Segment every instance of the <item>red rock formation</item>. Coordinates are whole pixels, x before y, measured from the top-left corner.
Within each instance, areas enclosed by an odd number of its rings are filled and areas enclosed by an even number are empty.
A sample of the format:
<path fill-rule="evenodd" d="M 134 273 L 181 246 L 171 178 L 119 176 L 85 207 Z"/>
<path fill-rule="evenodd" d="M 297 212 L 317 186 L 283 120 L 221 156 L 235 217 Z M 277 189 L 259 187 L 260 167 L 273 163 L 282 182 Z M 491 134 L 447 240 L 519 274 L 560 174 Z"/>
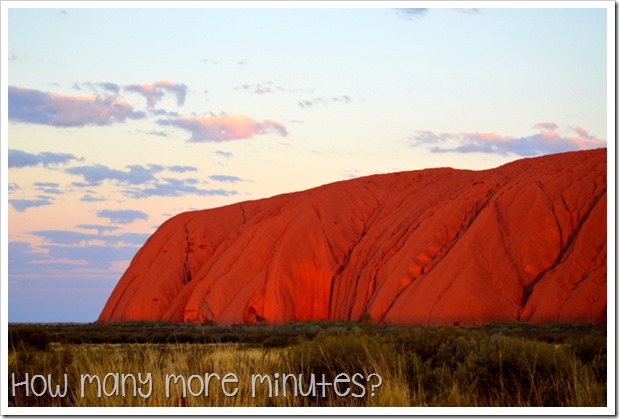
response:
<path fill-rule="evenodd" d="M 563 322 L 606 323 L 607 239 L 606 148 L 525 159 L 486 171 L 470 171 L 445 168 L 370 176 L 326 185 L 310 190 L 218 208 L 179 214 L 162 225 L 139 251 L 114 290 L 100 316 L 99 321 L 160 320 L 178 322 L 254 323 L 264 321 L 272 323 L 318 319 L 358 320 L 366 313 L 379 323 L 410 325 L 463 325 L 515 321 L 534 323 Z"/>

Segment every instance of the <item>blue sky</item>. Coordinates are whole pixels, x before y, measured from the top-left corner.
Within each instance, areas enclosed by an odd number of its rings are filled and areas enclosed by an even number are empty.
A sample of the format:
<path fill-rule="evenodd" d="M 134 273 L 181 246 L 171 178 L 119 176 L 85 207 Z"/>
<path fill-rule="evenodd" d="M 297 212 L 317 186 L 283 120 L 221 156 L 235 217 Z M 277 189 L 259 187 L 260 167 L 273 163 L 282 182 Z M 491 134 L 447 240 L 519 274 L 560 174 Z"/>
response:
<path fill-rule="evenodd" d="M 17 3 L 3 2 L 9 9 L 3 64 L 8 70 L 7 142 L 8 164 L 8 253 L 9 321 L 94 321 L 136 250 L 163 221 L 179 212 L 220 206 L 372 174 L 446 166 L 485 170 L 523 157 L 605 146 L 608 136 L 607 81 L 607 13 L 613 13 L 613 3 L 583 2 L 580 8 L 526 2 L 528 8 L 502 8 L 500 2 L 484 3 L 493 7 L 455 9 L 433 1 L 428 9 L 401 2 L 396 9 L 373 3 L 371 8 L 284 8 L 285 3 L 279 8 L 123 8 L 91 9 L 87 2 L 63 3 L 61 7 L 19 9 Z"/>

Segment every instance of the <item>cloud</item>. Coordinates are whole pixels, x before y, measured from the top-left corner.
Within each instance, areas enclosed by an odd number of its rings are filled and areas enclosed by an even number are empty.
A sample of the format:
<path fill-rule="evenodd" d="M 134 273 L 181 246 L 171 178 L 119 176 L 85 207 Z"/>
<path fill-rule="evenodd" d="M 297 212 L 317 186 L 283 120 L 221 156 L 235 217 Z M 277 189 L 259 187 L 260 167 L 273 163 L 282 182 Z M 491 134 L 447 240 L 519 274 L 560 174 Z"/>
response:
<path fill-rule="evenodd" d="M 91 269 L 108 270 L 114 266 L 116 262 L 126 260 L 131 260 L 140 247 L 133 245 L 123 246 L 101 245 L 91 245 L 85 246 L 75 245 L 71 246 L 63 245 L 45 245 L 40 247 L 48 251 L 46 259 L 51 260 L 64 260 L 85 261 L 88 268 Z M 60 274 L 65 277 L 72 275 L 65 267 Z M 84 278 L 84 274 L 80 271 L 73 272 L 78 275 Z M 40 269 L 50 269 L 42 265 Z"/>
<path fill-rule="evenodd" d="M 232 158 L 234 154 L 231 152 L 219 150 L 218 150 L 214 153 L 227 159 Z"/>
<path fill-rule="evenodd" d="M 40 237 L 46 242 L 63 245 L 73 245 L 94 244 L 91 242 L 102 242 L 108 245 L 115 245 L 124 244 L 139 245 L 143 244 L 150 235 L 148 234 L 126 233 L 115 235 L 92 234 L 79 232 L 68 230 L 42 230 L 40 231 L 33 231 L 29 233 L 35 236 Z M 102 226 L 99 226 L 99 231 L 102 231 Z"/>
<path fill-rule="evenodd" d="M 150 108 L 154 107 L 157 102 L 162 99 L 165 93 L 170 93 L 175 95 L 179 106 L 183 105 L 185 101 L 187 90 L 187 85 L 176 83 L 165 80 L 159 81 L 152 84 L 134 84 L 125 86 L 124 89 L 130 91 L 138 93 L 145 97 L 147 101 L 147 106 Z"/>
<path fill-rule="evenodd" d="M 420 18 L 426 15 L 429 9 L 426 8 L 399 8 L 395 9 L 396 13 L 401 17 L 410 20 L 415 20 Z"/>
<path fill-rule="evenodd" d="M 97 84 L 99 86 L 106 90 L 114 93 L 118 93 L 120 90 L 120 86 L 116 84 L 109 82 L 102 82 Z"/>
<path fill-rule="evenodd" d="M 33 185 L 36 187 L 50 187 L 55 188 L 59 187 L 59 184 L 54 182 L 35 182 Z"/>
<path fill-rule="evenodd" d="M 589 134 L 587 131 L 579 127 L 574 127 L 570 128 L 577 134 L 576 135 L 566 136 L 566 139 L 577 146 L 579 150 L 580 149 L 590 149 L 595 148 L 606 147 L 607 142 Z"/>
<path fill-rule="evenodd" d="M 98 96 L 102 94 L 111 93 L 116 96 L 120 91 L 120 86 L 114 83 L 108 82 L 100 82 L 96 83 L 90 82 L 86 82 L 84 83 L 75 83 L 72 87 L 78 90 L 83 90 L 82 87 L 86 88 L 92 91 Z"/>
<path fill-rule="evenodd" d="M 494 133 L 448 133 L 436 134 L 430 131 L 418 131 L 412 140 L 414 146 L 427 146 L 432 153 L 443 153 L 447 152 L 466 153 L 475 152 L 504 155 L 513 154 L 521 156 L 532 156 L 593 148 L 606 147 L 606 141 L 596 138 L 583 129 L 576 127 L 571 129 L 572 135 L 561 134 L 557 125 L 550 122 L 545 122 L 534 125 L 540 131 L 530 136 L 520 137 L 507 136 Z"/>
<path fill-rule="evenodd" d="M 171 111 L 168 111 L 164 109 L 155 109 L 150 111 L 151 115 L 162 116 L 178 117 L 179 115 L 179 113 Z"/>
<path fill-rule="evenodd" d="M 170 166 L 169 165 L 168 170 L 175 172 L 181 173 L 190 172 L 194 172 L 198 169 L 192 166 L 187 166 L 173 165 L 175 166 Z"/>
<path fill-rule="evenodd" d="M 135 199 L 146 198 L 153 196 L 157 196 L 176 197 L 191 194 L 203 196 L 232 196 L 238 192 L 232 190 L 218 189 L 202 189 L 194 185 L 199 182 L 195 179 L 178 179 L 166 178 L 151 187 L 135 189 L 126 189 L 123 193 L 128 196 Z"/>
<path fill-rule="evenodd" d="M 118 245 L 120 244 L 131 245 L 135 245 L 142 246 L 151 235 L 152 234 L 134 233 L 124 233 L 119 235 L 103 236 L 99 236 L 100 240 L 102 238 L 108 244 Z"/>
<path fill-rule="evenodd" d="M 96 197 L 89 194 L 85 194 L 80 200 L 80 201 L 85 202 L 99 202 L 106 201 L 106 199 L 101 197 Z"/>
<path fill-rule="evenodd" d="M 532 127 L 535 129 L 540 129 L 552 131 L 556 131 L 560 128 L 559 127 L 556 123 L 550 122 L 541 122 L 536 124 Z"/>
<path fill-rule="evenodd" d="M 52 204 L 52 201 L 48 199 L 37 199 L 33 200 L 21 199 L 10 199 L 9 202 L 13 207 L 16 211 L 23 212 L 28 209 L 34 207 L 38 207 Z"/>
<path fill-rule="evenodd" d="M 198 172 L 196 167 L 178 165 L 166 166 L 154 164 L 150 164 L 145 167 L 140 165 L 127 166 L 125 171 L 114 169 L 101 165 L 75 167 L 64 170 L 70 174 L 83 176 L 85 183 L 71 183 L 77 187 L 87 187 L 98 186 L 105 180 L 117 182 L 122 186 L 121 193 L 128 197 L 135 199 L 146 198 L 154 196 L 175 197 L 186 195 L 213 196 L 231 196 L 237 194 L 235 190 L 219 189 L 206 189 L 199 186 L 199 181 L 193 178 L 179 179 L 167 177 L 161 178 L 154 176 L 158 173 L 166 170 L 176 173 Z M 93 196 L 90 190 L 86 192 L 90 192 L 81 198 L 81 202 L 90 202 L 102 201 L 106 199 Z M 112 214 L 103 212 L 99 214 Z"/>
<path fill-rule="evenodd" d="M 8 152 L 8 167 L 13 168 L 34 167 L 40 165 L 46 167 L 57 164 L 65 164 L 73 160 L 78 160 L 74 155 L 65 153 L 42 152 L 37 154 L 28 153 L 21 150 L 9 149 Z"/>
<path fill-rule="evenodd" d="M 9 277 L 47 278 L 54 277 L 65 279 L 71 277 L 77 277 L 82 278 L 102 275 L 107 277 L 111 274 L 111 278 L 118 278 L 119 273 L 109 271 L 120 261 L 130 260 L 138 250 L 139 244 L 127 242 L 136 242 L 137 237 L 127 237 L 126 242 L 122 235 L 114 237 L 115 243 L 125 243 L 125 245 L 93 244 L 86 246 L 79 244 L 58 244 L 51 242 L 55 237 L 68 242 L 68 236 L 59 231 L 57 234 L 48 234 L 48 239 L 51 243 L 42 246 L 38 249 L 33 248 L 29 242 L 8 242 L 8 263 Z"/>
<path fill-rule="evenodd" d="M 98 218 L 109 218 L 111 223 L 118 224 L 128 224 L 140 219 L 144 220 L 148 220 L 148 215 L 142 211 L 132 210 L 101 210 L 96 213 Z"/>
<path fill-rule="evenodd" d="M 184 104 L 185 99 L 187 90 L 187 85 L 183 84 L 176 83 L 163 80 L 165 81 L 159 81 L 154 83 L 155 87 L 164 89 L 165 90 L 176 95 L 178 104 L 180 105 Z"/>
<path fill-rule="evenodd" d="M 263 83 L 243 84 L 234 88 L 235 90 L 239 90 L 247 92 L 247 93 L 259 95 L 270 94 L 278 92 L 286 91 L 286 89 L 280 86 L 275 85 L 272 81 L 268 81 Z"/>
<path fill-rule="evenodd" d="M 136 119 L 144 118 L 145 114 L 141 112 L 135 112 L 130 104 L 120 99 L 112 97 L 88 96 L 72 96 L 45 92 L 13 86 L 8 86 L 8 116 L 11 121 L 48 125 L 59 127 L 76 127 L 88 125 L 109 125 L 115 122 L 124 122 L 127 118 Z"/>
<path fill-rule="evenodd" d="M 97 238 L 99 236 L 95 235 L 89 234 L 72 231 L 58 230 L 46 230 L 44 231 L 34 231 L 29 233 L 31 234 L 40 237 L 46 242 L 51 242 L 57 244 L 82 244 Z"/>
<path fill-rule="evenodd" d="M 118 230 L 121 227 L 104 225 L 86 224 L 80 224 L 75 226 L 77 228 L 89 230 L 96 230 L 99 235 L 101 235 L 105 233 L 106 232 L 110 232 Z"/>
<path fill-rule="evenodd" d="M 350 97 L 346 95 L 341 96 L 326 98 L 320 98 L 320 97 L 309 100 L 303 100 L 298 102 L 298 105 L 302 108 L 311 108 L 317 105 L 321 105 L 325 106 L 334 103 L 341 103 L 348 104 L 353 102 L 354 100 Z"/>
<path fill-rule="evenodd" d="M 155 180 L 153 173 L 157 172 L 159 168 L 146 168 L 140 165 L 135 165 L 125 166 L 129 171 L 124 171 L 113 169 L 103 165 L 95 164 L 97 165 L 75 167 L 66 169 L 65 172 L 70 174 L 82 176 L 89 186 L 99 185 L 103 180 L 114 180 L 134 185 L 147 183 Z"/>
<path fill-rule="evenodd" d="M 284 125 L 270 120 L 256 121 L 247 116 L 239 115 L 222 115 L 224 116 L 190 117 L 184 117 L 168 120 L 159 120 L 158 124 L 175 126 L 191 132 L 191 136 L 188 142 L 219 142 L 238 139 L 246 139 L 251 138 L 255 135 L 276 134 L 285 137 L 288 133 Z"/>
<path fill-rule="evenodd" d="M 190 166 L 183 166 L 179 165 L 165 166 L 154 164 L 149 164 L 145 167 L 141 165 L 132 165 L 126 166 L 126 171 L 113 169 L 103 165 L 95 164 L 97 165 L 73 167 L 64 170 L 66 172 L 73 175 L 82 176 L 86 183 L 73 183 L 74 186 L 81 187 L 98 186 L 105 180 L 116 181 L 127 184 L 134 185 L 142 185 L 150 183 L 156 183 L 159 181 L 155 176 L 155 174 L 165 170 L 178 173 L 193 172 L 197 171 L 197 168 Z"/>
<path fill-rule="evenodd" d="M 59 195 L 65 193 L 59 189 L 58 190 L 59 185 L 58 183 L 48 182 L 36 182 L 32 185 L 38 190 L 44 193 L 51 194 Z"/>
<path fill-rule="evenodd" d="M 166 138 L 170 136 L 168 132 L 163 131 L 159 130 L 147 130 L 149 131 L 142 130 L 138 130 L 138 132 L 148 135 L 154 136 L 165 137 L 167 137 Z"/>
<path fill-rule="evenodd" d="M 217 175 L 212 175 L 208 178 L 219 182 L 228 182 L 232 183 L 241 182 L 245 180 L 235 176 Z"/>

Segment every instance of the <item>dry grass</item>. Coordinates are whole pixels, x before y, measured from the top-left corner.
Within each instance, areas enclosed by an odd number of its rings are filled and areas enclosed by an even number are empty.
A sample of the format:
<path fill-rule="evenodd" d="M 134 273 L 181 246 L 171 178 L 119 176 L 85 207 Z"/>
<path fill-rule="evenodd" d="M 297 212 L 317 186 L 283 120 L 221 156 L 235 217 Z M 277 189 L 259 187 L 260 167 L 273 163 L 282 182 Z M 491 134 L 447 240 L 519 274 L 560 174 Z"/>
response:
<path fill-rule="evenodd" d="M 23 341 L 9 351 L 9 406 L 487 406 L 606 406 L 606 338 L 598 334 L 586 335 L 559 343 L 548 343 L 535 340 L 456 328 L 423 329 L 378 335 L 374 329 L 358 329 L 325 331 L 310 339 L 303 339 L 284 347 L 261 347 L 238 343 L 208 344 L 182 343 L 158 344 L 81 344 L 51 343 L 44 349 L 30 346 Z M 339 396 L 327 385 L 324 398 L 317 387 L 316 395 L 295 396 L 291 385 L 286 388 L 286 398 L 280 383 L 278 396 L 273 389 L 270 397 L 267 384 L 257 385 L 252 396 L 251 374 L 276 375 L 291 374 L 302 379 L 302 388 L 307 388 L 310 376 L 332 382 L 339 373 L 358 374 L 356 386 L 341 381 L 338 388 L 342 394 L 349 385 L 351 389 L 346 396 Z M 132 380 L 125 387 L 125 395 L 97 396 L 97 386 L 86 383 L 83 396 L 80 390 L 80 376 L 84 374 L 96 375 L 102 379 L 109 373 L 151 375 L 152 387 L 150 397 L 133 396 Z M 19 383 L 25 374 L 51 376 L 53 383 L 62 383 L 63 374 L 67 374 L 68 390 L 66 397 L 26 396 L 23 387 L 18 387 L 14 398 L 11 393 L 11 373 L 15 373 Z M 183 397 L 181 384 L 170 384 L 170 394 L 166 395 L 166 374 L 182 375 L 187 381 L 191 376 L 191 390 Z M 381 375 L 382 383 L 371 396 L 372 385 L 377 383 L 377 376 L 365 381 L 372 372 Z M 222 387 L 221 378 L 230 373 L 238 376 L 238 384 L 230 381 Z M 206 374 L 218 374 L 211 377 L 207 396 L 201 386 Z M 109 377 L 103 393 L 114 393 L 113 380 Z M 144 395 L 150 386 L 137 384 Z M 224 392 L 232 393 L 238 386 L 238 391 L 230 398 Z M 351 396 L 363 393 L 363 398 Z"/>

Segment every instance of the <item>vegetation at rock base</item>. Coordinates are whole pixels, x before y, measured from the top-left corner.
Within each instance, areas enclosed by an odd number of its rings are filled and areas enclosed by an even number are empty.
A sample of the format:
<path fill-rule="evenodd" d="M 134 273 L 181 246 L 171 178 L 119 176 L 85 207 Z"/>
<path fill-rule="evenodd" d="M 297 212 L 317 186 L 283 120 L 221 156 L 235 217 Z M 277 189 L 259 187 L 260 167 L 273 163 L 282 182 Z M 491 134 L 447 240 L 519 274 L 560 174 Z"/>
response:
<path fill-rule="evenodd" d="M 489 325 L 477 328 L 443 327 L 394 327 L 345 322 L 305 322 L 276 325 L 220 327 L 212 324 L 186 325 L 159 323 L 9 325 L 8 384 L 9 406 L 606 406 L 607 362 L 606 327 L 600 326 L 564 324 L 544 326 L 513 324 Z M 307 396 L 295 395 L 290 386 L 285 397 L 280 393 L 269 397 L 268 386 L 259 384 L 253 397 L 249 378 L 253 374 L 276 376 L 289 374 L 303 379 L 302 385 L 308 388 L 310 374 L 332 383 L 340 373 L 365 378 L 374 373 L 380 375 L 382 384 L 372 389 L 370 379 L 362 381 L 345 396 L 338 396 L 331 386 L 323 395 L 318 391 Z M 152 394 L 148 398 L 132 396 L 127 386 L 127 396 L 117 395 L 98 397 L 94 386 L 88 386 L 82 398 L 79 383 L 81 374 L 98 375 L 101 379 L 109 373 L 134 374 L 152 372 Z M 203 376 L 207 373 L 216 373 L 220 377 L 233 372 L 238 378 L 238 392 L 232 397 L 226 396 L 218 386 L 217 380 L 211 380 L 208 396 L 183 395 L 179 386 L 173 386 L 169 395 L 165 394 L 164 374 Z M 17 386 L 12 396 L 11 380 L 23 382 L 27 375 L 50 375 L 52 383 L 59 384 L 67 373 L 67 394 L 63 397 L 25 395 L 24 386 Z M 34 382 L 35 392 L 42 393 L 43 381 Z M 355 390 L 363 397 L 352 397 Z M 194 379 L 194 392 L 199 387 Z M 345 389 L 346 381 L 338 388 Z"/>

